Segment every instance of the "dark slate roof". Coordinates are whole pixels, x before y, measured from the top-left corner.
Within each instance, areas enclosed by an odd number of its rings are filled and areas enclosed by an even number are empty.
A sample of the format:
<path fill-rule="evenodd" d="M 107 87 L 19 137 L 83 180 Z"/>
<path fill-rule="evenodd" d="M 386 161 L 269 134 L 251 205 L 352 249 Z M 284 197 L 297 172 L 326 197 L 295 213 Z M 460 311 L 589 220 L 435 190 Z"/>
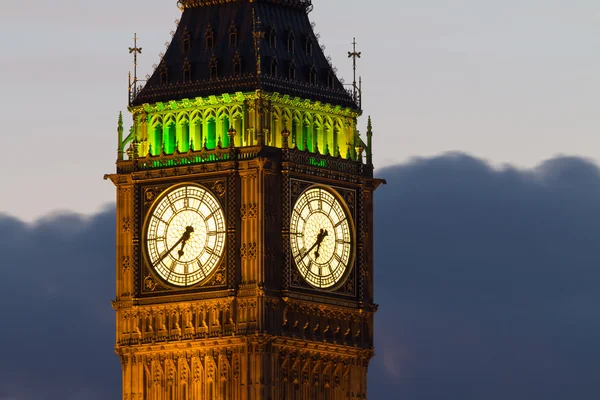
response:
<path fill-rule="evenodd" d="M 132 101 L 132 105 L 237 92 L 253 91 L 257 89 L 358 109 L 352 97 L 336 76 L 319 45 L 308 17 L 308 0 L 239 0 L 217 4 L 189 6 L 184 10 L 177 29 L 163 59 L 147 82 Z M 265 33 L 260 42 L 261 75 L 257 73 L 257 61 L 253 36 L 255 20 L 260 22 L 256 31 Z M 213 45 L 211 50 L 207 41 L 207 32 L 213 32 Z M 290 33 L 294 44 L 293 52 L 287 47 Z M 231 31 L 237 32 L 237 43 L 232 43 Z M 312 42 L 312 55 L 307 50 L 307 41 Z M 211 65 L 216 65 L 216 75 L 211 75 Z M 290 75 L 290 68 L 295 64 L 295 77 Z M 272 46 L 271 34 L 275 34 L 275 46 Z M 239 71 L 234 67 L 238 59 Z M 272 67 L 272 63 L 276 64 L 276 72 Z"/>

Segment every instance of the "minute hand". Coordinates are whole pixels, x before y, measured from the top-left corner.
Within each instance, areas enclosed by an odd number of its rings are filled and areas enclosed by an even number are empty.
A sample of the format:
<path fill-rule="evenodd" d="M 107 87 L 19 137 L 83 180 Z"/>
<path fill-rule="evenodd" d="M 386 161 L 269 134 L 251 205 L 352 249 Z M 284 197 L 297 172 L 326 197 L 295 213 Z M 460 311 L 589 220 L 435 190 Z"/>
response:
<path fill-rule="evenodd" d="M 159 259 L 155 261 L 155 265 L 159 263 L 167 257 L 182 241 L 184 241 L 185 236 L 182 236 L 171 248 L 162 255 Z"/>

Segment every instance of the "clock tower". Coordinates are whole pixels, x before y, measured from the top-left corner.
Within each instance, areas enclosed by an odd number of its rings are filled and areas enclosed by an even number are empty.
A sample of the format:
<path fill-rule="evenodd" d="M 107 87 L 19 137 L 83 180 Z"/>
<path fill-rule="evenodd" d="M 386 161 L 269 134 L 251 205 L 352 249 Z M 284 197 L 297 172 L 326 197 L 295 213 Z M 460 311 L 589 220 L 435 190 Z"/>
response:
<path fill-rule="evenodd" d="M 133 124 L 127 136 L 119 117 L 116 172 L 107 176 L 117 187 L 116 284 L 116 350 L 122 365 L 123 400 L 364 399 L 367 395 L 367 368 L 373 353 L 373 319 L 376 308 L 373 295 L 373 192 L 382 181 L 373 178 L 370 119 L 365 141 L 355 128 L 361 112 L 359 90 L 346 91 L 319 45 L 308 17 L 312 0 L 179 0 L 182 15 L 166 53 L 142 88 L 134 76 L 128 102 Z M 142 50 L 134 47 L 130 51 L 136 56 Z"/>

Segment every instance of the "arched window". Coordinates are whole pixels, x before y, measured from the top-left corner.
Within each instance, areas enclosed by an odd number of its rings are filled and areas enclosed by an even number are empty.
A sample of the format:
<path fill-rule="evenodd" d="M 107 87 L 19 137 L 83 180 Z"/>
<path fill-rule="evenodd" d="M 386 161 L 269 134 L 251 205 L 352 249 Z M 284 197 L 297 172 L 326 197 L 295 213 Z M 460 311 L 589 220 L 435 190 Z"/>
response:
<path fill-rule="evenodd" d="M 276 32 L 274 27 L 271 27 L 270 31 L 269 32 L 269 44 L 272 49 L 276 49 Z"/>
<path fill-rule="evenodd" d="M 327 83 L 328 81 L 328 87 L 332 89 L 334 88 L 335 84 L 335 76 L 333 72 L 333 71 L 330 70 L 328 73 L 328 78 Z"/>
<path fill-rule="evenodd" d="M 289 74 L 288 78 L 292 80 L 295 80 L 296 78 L 296 66 L 294 61 L 292 59 L 292 63 L 291 61 L 289 69 Z"/>
<path fill-rule="evenodd" d="M 212 29 L 210 25 L 208 26 L 205 36 L 205 49 L 208 51 L 212 51 L 214 48 L 214 34 Z"/>
<path fill-rule="evenodd" d="M 241 75 L 241 59 L 239 53 L 236 53 L 233 58 L 233 76 L 238 77 Z"/>
<path fill-rule="evenodd" d="M 278 63 L 276 59 L 274 57 L 271 61 L 270 73 L 272 77 L 277 77 L 278 71 Z"/>
<path fill-rule="evenodd" d="M 310 67 L 309 74 L 309 80 L 310 84 L 315 85 L 317 84 L 317 73 L 316 68 L 314 65 Z"/>
<path fill-rule="evenodd" d="M 289 53 L 294 53 L 295 49 L 295 38 L 294 33 L 290 30 L 288 34 L 287 44 L 287 48 Z"/>
<path fill-rule="evenodd" d="M 187 58 L 186 58 L 183 65 L 183 83 L 187 83 L 191 82 L 191 64 Z"/>
<path fill-rule="evenodd" d="M 212 80 L 217 79 L 218 75 L 218 71 L 217 67 L 218 65 L 217 60 L 215 56 L 212 56 L 211 61 L 210 59 L 209 67 L 210 79 Z"/>
<path fill-rule="evenodd" d="M 168 81 L 168 69 L 165 63 L 163 61 L 160 66 L 160 84 L 163 85 L 167 85 Z"/>
<path fill-rule="evenodd" d="M 236 48 L 238 45 L 238 32 L 236 27 L 233 23 L 230 25 L 229 32 L 229 47 L 232 48 Z"/>
<path fill-rule="evenodd" d="M 182 49 L 184 53 L 188 53 L 190 51 L 191 47 L 191 39 L 189 31 L 186 26 L 182 34 L 182 45 L 183 49 Z"/>
<path fill-rule="evenodd" d="M 308 37 L 307 37 L 305 41 L 305 49 L 306 55 L 311 56 L 313 55 L 313 45 L 312 38 Z"/>

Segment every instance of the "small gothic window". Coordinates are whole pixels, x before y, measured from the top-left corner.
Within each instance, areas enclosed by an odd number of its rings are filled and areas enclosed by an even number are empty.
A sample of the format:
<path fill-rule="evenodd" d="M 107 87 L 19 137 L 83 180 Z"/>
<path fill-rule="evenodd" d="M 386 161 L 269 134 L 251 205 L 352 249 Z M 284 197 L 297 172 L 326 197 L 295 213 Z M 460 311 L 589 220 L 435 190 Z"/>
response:
<path fill-rule="evenodd" d="M 316 85 L 317 81 L 317 72 L 315 66 L 311 66 L 309 73 L 309 80 L 310 84 Z"/>
<path fill-rule="evenodd" d="M 292 31 L 290 31 L 288 35 L 287 46 L 289 54 L 290 53 L 294 53 L 295 47 L 295 37 Z"/>
<path fill-rule="evenodd" d="M 217 65 L 217 61 L 216 57 L 213 56 L 210 61 L 209 65 L 210 79 L 212 80 L 217 79 L 218 75 Z"/>
<path fill-rule="evenodd" d="M 271 62 L 271 70 L 270 72 L 271 76 L 276 77 L 277 77 L 278 69 L 278 63 L 276 59 L 274 57 Z"/>
<path fill-rule="evenodd" d="M 308 56 L 312 56 L 313 54 L 313 45 L 312 40 L 311 38 L 307 38 L 305 44 L 305 51 Z"/>
<path fill-rule="evenodd" d="M 232 48 L 236 48 L 238 45 L 238 34 L 237 29 L 233 23 L 230 25 L 229 32 L 229 47 Z"/>
<path fill-rule="evenodd" d="M 162 63 L 160 67 L 160 84 L 162 85 L 166 85 L 168 82 L 168 70 L 166 64 Z"/>
<path fill-rule="evenodd" d="M 274 27 L 271 27 L 269 34 L 269 43 L 271 48 L 276 49 L 276 32 Z"/>
<path fill-rule="evenodd" d="M 190 51 L 191 47 L 191 40 L 189 31 L 186 26 L 185 28 L 182 35 L 182 40 L 183 52 L 187 53 L 188 52 Z"/>
<path fill-rule="evenodd" d="M 296 66 L 294 61 L 292 61 L 289 68 L 289 79 L 294 80 L 296 79 Z"/>
<path fill-rule="evenodd" d="M 328 87 L 333 89 L 335 85 L 335 80 L 333 72 L 330 70 L 328 74 Z"/>
<path fill-rule="evenodd" d="M 241 59 L 239 53 L 236 53 L 233 59 L 233 75 L 237 77 L 239 77 L 241 74 Z"/>
<path fill-rule="evenodd" d="M 191 82 L 191 65 L 188 59 L 186 59 L 183 66 L 183 83 L 187 83 Z"/>
<path fill-rule="evenodd" d="M 214 34 L 210 25 L 206 32 L 205 39 L 205 46 L 206 50 L 211 51 L 213 50 L 214 46 Z"/>

